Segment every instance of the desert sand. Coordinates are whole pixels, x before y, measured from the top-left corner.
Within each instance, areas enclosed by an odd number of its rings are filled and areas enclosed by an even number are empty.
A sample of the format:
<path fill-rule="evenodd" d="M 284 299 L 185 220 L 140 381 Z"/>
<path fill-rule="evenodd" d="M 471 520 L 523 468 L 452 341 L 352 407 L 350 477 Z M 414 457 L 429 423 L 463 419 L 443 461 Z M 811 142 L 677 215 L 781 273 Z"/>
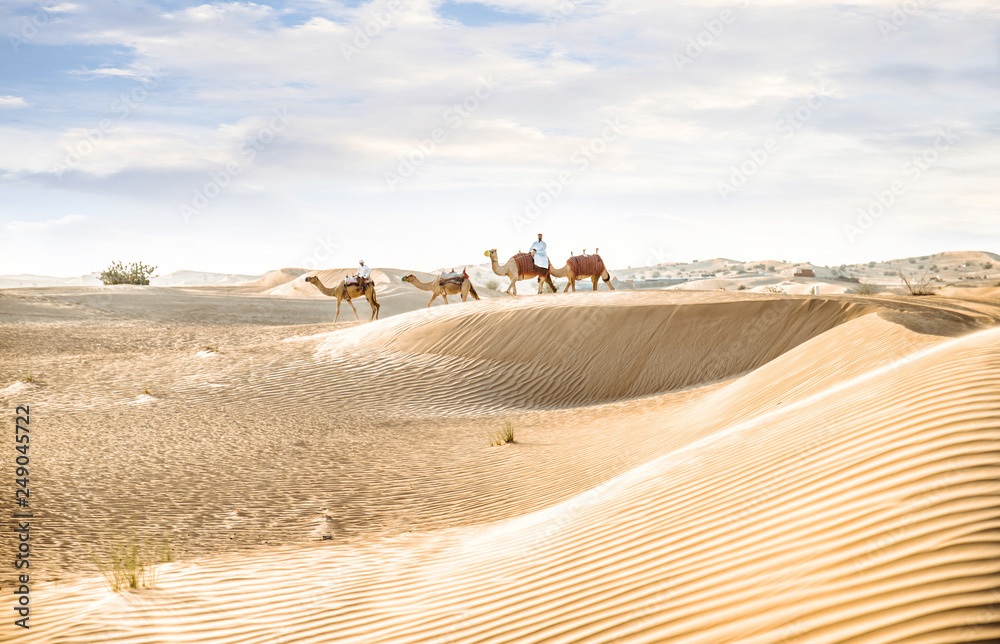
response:
<path fill-rule="evenodd" d="M 585 292 L 512 298 L 476 286 L 484 300 L 425 308 L 430 295 L 399 281 L 410 270 L 375 269 L 383 319 L 367 324 L 368 304 L 357 302 L 360 324 L 346 307 L 333 326 L 335 303 L 304 282 L 303 269 L 283 269 L 237 285 L 25 288 L 0 291 L 0 397 L 5 409 L 31 404 L 34 520 L 31 631 L 0 623 L 0 640 L 39 643 L 153 642 L 318 643 L 683 642 L 687 643 L 986 642 L 1000 637 L 1000 289 L 954 289 L 929 297 L 780 294 L 710 290 Z M 97 572 L 101 543 L 130 529 L 153 538 L 169 536 L 177 560 L 162 565 L 156 587 L 114 594 Z M 507 421 L 514 426 L 516 442 L 491 447 L 490 435 Z M 5 565 L 1 592 L 10 597 L 12 571 Z M 4 529 L 0 550 L 13 552 L 14 536 Z M 13 453 L 12 432 L 4 431 L 3 457 Z M 328 285 L 347 271 L 320 271 Z M 13 510 L 10 494 L 2 495 L 4 516 Z"/>

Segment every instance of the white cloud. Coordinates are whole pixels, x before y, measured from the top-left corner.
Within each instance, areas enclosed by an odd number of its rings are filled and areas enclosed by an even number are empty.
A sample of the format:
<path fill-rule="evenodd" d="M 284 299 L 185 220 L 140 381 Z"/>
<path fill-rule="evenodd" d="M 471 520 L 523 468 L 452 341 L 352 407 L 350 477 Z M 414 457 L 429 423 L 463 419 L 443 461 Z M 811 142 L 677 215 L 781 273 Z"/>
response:
<path fill-rule="evenodd" d="M 9 96 L 0 96 L 0 108 L 16 108 L 27 107 L 28 103 L 21 97 L 13 96 L 7 95 Z"/>
<path fill-rule="evenodd" d="M 30 221 L 14 220 L 5 225 L 6 229 L 12 232 L 27 231 L 43 231 L 81 221 L 85 221 L 88 217 L 81 215 L 67 215 L 58 219 L 39 221 Z"/>

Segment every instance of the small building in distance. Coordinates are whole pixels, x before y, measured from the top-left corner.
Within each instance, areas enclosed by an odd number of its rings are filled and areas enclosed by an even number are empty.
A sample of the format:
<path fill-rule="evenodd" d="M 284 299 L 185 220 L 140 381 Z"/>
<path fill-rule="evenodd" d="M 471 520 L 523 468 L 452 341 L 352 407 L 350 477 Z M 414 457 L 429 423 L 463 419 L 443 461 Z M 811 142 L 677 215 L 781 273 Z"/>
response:
<path fill-rule="evenodd" d="M 814 278 L 816 277 L 815 273 L 813 269 L 803 268 L 804 269 L 799 269 L 794 273 L 794 277 L 805 277 Z"/>

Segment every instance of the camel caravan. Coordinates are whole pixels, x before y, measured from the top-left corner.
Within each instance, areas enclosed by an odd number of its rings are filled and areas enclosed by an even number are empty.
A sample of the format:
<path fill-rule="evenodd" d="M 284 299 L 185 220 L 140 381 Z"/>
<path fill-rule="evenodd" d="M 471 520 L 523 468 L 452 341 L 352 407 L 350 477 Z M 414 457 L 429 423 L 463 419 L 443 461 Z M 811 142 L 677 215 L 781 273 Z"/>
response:
<path fill-rule="evenodd" d="M 603 280 L 611 291 L 615 290 L 611 282 L 611 277 L 599 253 L 577 255 L 571 254 L 563 268 L 556 268 L 549 262 L 541 232 L 527 253 L 518 253 L 508 259 L 505 264 L 500 265 L 496 249 L 487 250 L 484 254 L 490 258 L 493 274 L 511 279 L 506 294 L 517 296 L 517 281 L 535 278 L 538 284 L 537 294 L 542 294 L 543 286 L 547 284 L 553 293 L 559 292 L 551 278 L 567 278 L 568 282 L 563 292 L 576 291 L 576 280 L 591 279 L 594 291 L 598 290 L 599 281 Z M 356 274 L 345 278 L 333 288 L 326 287 L 316 275 L 306 276 L 305 281 L 314 285 L 323 293 L 337 299 L 337 308 L 334 323 L 338 321 L 342 301 L 346 300 L 359 322 L 361 321 L 351 299 L 363 297 L 368 301 L 372 311 L 370 321 L 378 319 L 379 307 L 374 282 L 371 277 L 371 269 L 361 260 Z M 467 272 L 452 269 L 425 283 L 411 273 L 400 279 L 432 295 L 427 307 L 431 306 L 439 296 L 448 305 L 447 295 L 460 295 L 463 303 L 471 295 L 476 301 L 480 298 Z"/>
<path fill-rule="evenodd" d="M 496 275 L 508 277 L 511 283 L 506 292 L 510 295 L 516 295 L 516 282 L 520 280 L 536 278 L 538 282 L 538 294 L 542 293 L 543 285 L 547 284 L 553 293 L 558 292 L 551 277 L 568 278 L 564 293 L 572 287 L 575 293 L 577 279 L 592 279 L 593 290 L 597 292 L 599 280 L 603 279 L 610 290 L 615 290 L 611 283 L 611 277 L 598 253 L 589 256 L 585 250 L 583 255 L 577 256 L 572 255 L 561 270 L 552 266 L 547 255 L 543 235 L 539 232 L 537 241 L 533 243 L 528 253 L 518 253 L 513 256 L 503 265 L 499 264 L 496 248 L 483 253 L 491 260 L 491 268 Z"/>

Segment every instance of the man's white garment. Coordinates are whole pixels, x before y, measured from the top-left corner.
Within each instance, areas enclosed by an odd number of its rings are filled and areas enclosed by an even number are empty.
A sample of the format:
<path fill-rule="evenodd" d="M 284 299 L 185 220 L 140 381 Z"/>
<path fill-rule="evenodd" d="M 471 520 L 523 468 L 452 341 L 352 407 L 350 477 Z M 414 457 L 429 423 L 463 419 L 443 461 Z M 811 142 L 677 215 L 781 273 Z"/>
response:
<path fill-rule="evenodd" d="M 530 249 L 531 251 L 535 251 L 534 258 L 534 265 L 544 268 L 549 268 L 549 261 L 546 252 L 546 243 L 540 240 L 533 243 Z"/>
<path fill-rule="evenodd" d="M 371 269 L 365 265 L 361 265 L 358 270 L 357 275 L 362 278 L 369 278 L 371 274 Z"/>

